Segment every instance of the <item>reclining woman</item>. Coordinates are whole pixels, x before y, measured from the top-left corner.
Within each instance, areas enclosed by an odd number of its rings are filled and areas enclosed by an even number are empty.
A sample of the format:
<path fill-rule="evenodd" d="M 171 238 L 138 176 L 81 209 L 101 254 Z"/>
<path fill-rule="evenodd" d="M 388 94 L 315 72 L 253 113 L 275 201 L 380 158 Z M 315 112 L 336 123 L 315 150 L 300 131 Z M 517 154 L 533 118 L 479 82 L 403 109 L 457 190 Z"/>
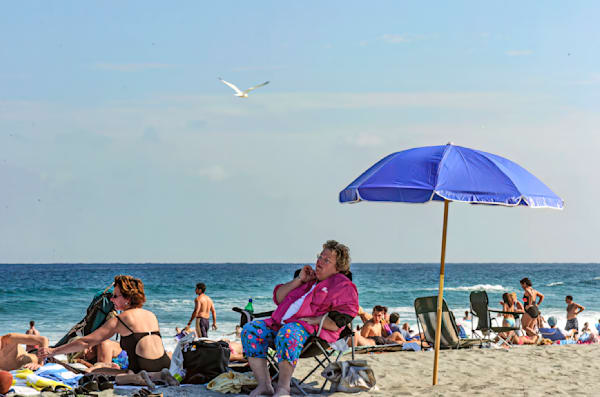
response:
<path fill-rule="evenodd" d="M 139 279 L 125 275 L 117 275 L 114 280 L 114 291 L 111 300 L 117 310 L 122 311 L 119 315 L 106 321 L 102 326 L 90 334 L 66 344 L 55 348 L 44 347 L 38 350 L 38 357 L 42 359 L 48 356 L 78 352 L 91 348 L 109 339 L 116 333 L 121 334 L 120 347 L 127 352 L 129 364 L 129 374 L 118 375 L 115 380 L 119 384 L 148 384 L 150 379 L 164 381 L 169 384 L 179 384 L 176 380 L 170 376 L 168 369 L 170 365 L 170 358 L 165 351 L 160 334 L 158 321 L 154 313 L 141 308 L 146 300 L 143 282 Z M 140 372 L 142 376 L 132 374 Z"/>
<path fill-rule="evenodd" d="M 87 367 L 86 372 L 91 372 L 99 368 L 127 369 L 129 364 L 127 352 L 120 347 L 119 343 L 112 340 L 105 340 L 96 345 L 76 353 L 72 353 L 68 355 L 68 361 L 80 363 Z"/>
<path fill-rule="evenodd" d="M 279 396 L 290 394 L 290 382 L 294 369 L 303 347 L 311 334 L 317 331 L 323 319 L 323 326 L 319 336 L 328 342 L 334 342 L 338 339 L 343 327 L 358 314 L 358 295 L 356 287 L 344 273 L 349 272 L 350 266 L 349 248 L 333 240 L 329 240 L 323 246 L 322 252 L 317 256 L 316 269 L 308 265 L 303 267 L 298 277 L 285 284 L 277 285 L 274 290 L 274 300 L 277 306 L 271 317 L 265 320 L 256 320 L 245 325 L 242 331 L 241 340 L 250 366 L 258 382 L 258 387 L 249 395 L 273 394 Z M 266 358 L 267 348 L 274 345 L 279 366 L 279 373 L 277 386 L 275 392 L 271 384 Z"/>

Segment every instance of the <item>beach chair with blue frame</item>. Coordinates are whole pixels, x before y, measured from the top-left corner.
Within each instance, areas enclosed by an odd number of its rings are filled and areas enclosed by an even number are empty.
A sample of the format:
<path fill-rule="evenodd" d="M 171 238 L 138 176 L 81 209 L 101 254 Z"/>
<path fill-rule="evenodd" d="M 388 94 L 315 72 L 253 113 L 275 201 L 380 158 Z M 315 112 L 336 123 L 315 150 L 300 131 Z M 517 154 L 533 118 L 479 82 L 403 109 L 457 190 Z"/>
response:
<path fill-rule="evenodd" d="M 435 342 L 437 319 L 437 308 L 438 296 L 430 296 L 428 297 L 420 297 L 414 300 L 414 304 L 419 334 L 423 334 L 424 338 L 421 342 L 422 344 L 425 340 L 431 347 L 435 347 Z M 468 348 L 476 346 L 482 346 L 483 342 L 483 338 L 474 339 L 464 338 L 460 338 L 454 315 L 448 308 L 446 301 L 442 300 L 442 323 L 440 339 L 440 349 L 451 349 Z"/>

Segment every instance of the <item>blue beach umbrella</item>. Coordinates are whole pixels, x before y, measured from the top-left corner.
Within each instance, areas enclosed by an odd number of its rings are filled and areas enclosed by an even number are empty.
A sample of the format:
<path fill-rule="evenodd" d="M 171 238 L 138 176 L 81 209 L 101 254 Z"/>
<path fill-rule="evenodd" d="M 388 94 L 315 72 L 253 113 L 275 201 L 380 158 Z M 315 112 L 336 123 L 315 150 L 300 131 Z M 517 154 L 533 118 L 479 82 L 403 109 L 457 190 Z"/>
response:
<path fill-rule="evenodd" d="M 564 201 L 550 190 L 546 185 L 522 167 L 511 161 L 499 156 L 481 151 L 450 144 L 442 146 L 419 147 L 391 154 L 376 163 L 340 192 L 339 199 L 341 203 L 356 203 L 362 201 L 372 201 L 418 203 L 437 201 L 444 202 L 444 215 L 438 300 L 435 349 L 433 376 L 433 385 L 437 385 L 437 376 L 444 277 L 446 238 L 449 202 L 454 201 L 475 204 L 500 205 L 509 207 L 524 206 L 535 208 L 546 208 L 563 209 Z"/>

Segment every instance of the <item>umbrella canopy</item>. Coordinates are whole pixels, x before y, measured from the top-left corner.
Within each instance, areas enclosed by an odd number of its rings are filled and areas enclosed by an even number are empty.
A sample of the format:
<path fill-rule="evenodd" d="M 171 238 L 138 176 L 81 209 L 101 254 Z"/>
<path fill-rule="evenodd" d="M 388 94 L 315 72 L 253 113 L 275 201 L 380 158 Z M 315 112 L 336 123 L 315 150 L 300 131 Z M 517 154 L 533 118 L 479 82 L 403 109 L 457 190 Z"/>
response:
<path fill-rule="evenodd" d="M 377 201 L 388 201 L 414 203 L 445 200 L 471 203 L 513 206 L 523 205 L 532 207 L 563 208 L 564 202 L 537 178 L 516 163 L 502 157 L 486 152 L 449 144 L 447 145 L 415 148 L 391 154 L 379 161 L 346 187 L 339 195 L 340 202 Z"/>
<path fill-rule="evenodd" d="M 415 148 L 391 154 L 376 163 L 340 192 L 339 201 L 343 203 L 354 203 L 362 201 L 378 201 L 416 203 L 435 201 L 444 201 L 444 214 L 438 299 L 433 376 L 433 385 L 437 384 L 437 374 L 441 328 L 441 316 L 443 297 L 446 240 L 449 201 L 454 201 L 478 204 L 562 209 L 565 202 L 533 175 L 512 161 L 490 153 L 448 144 L 443 146 L 434 146 Z"/>

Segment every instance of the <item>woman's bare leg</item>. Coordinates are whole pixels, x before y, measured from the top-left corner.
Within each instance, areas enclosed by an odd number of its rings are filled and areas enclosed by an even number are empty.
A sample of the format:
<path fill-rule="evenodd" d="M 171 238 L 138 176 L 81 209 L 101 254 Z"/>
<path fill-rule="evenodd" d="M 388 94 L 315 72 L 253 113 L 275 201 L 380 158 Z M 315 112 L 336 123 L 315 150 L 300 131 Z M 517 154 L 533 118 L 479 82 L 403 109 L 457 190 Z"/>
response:
<path fill-rule="evenodd" d="M 251 368 L 258 383 L 258 386 L 250 393 L 250 397 L 255 397 L 261 395 L 272 395 L 274 392 L 271 382 L 270 376 L 268 368 L 267 360 L 263 358 L 253 357 L 249 357 L 248 362 Z"/>

